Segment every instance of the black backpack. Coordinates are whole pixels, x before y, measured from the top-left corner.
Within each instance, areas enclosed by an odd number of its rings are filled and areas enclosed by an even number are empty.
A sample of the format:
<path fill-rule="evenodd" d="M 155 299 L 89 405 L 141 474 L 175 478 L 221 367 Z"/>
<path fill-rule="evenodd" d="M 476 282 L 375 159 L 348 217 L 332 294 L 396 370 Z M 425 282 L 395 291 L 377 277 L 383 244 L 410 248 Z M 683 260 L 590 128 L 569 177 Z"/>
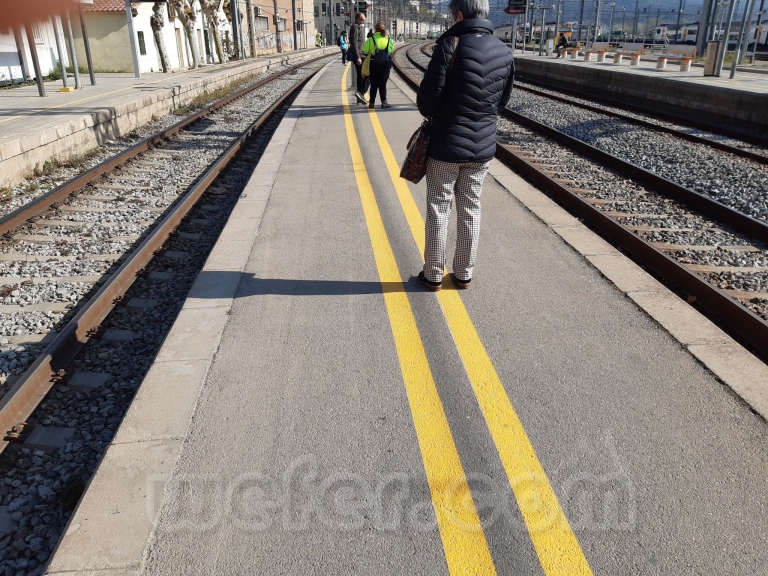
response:
<path fill-rule="evenodd" d="M 377 45 L 375 39 L 373 40 L 375 49 L 373 57 L 373 61 L 376 63 L 388 63 L 391 61 L 391 57 L 389 53 L 389 49 L 391 44 L 391 38 L 388 37 L 387 40 L 388 40 L 387 45 L 384 50 L 380 50 Z"/>

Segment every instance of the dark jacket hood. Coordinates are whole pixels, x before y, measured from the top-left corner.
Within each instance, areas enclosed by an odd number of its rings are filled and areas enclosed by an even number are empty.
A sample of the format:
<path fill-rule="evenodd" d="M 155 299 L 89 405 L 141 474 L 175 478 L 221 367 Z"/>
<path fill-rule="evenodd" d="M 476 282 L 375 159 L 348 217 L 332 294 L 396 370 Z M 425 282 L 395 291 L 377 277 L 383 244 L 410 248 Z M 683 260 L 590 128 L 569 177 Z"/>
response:
<path fill-rule="evenodd" d="M 487 19 L 477 18 L 472 19 L 466 19 L 456 23 L 438 38 L 438 42 L 450 36 L 459 36 L 470 33 L 483 33 L 492 34 L 494 30 L 494 27 L 491 21 Z"/>

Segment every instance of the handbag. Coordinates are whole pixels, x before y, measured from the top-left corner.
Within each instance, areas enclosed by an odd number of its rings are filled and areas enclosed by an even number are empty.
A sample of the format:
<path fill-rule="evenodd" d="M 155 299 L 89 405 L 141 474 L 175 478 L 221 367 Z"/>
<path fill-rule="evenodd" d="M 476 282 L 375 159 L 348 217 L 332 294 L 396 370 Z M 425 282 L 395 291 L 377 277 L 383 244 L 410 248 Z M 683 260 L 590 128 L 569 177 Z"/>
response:
<path fill-rule="evenodd" d="M 431 119 L 427 118 L 413 134 L 410 139 L 407 146 L 407 153 L 405 159 L 401 168 L 400 177 L 414 183 L 419 183 L 426 173 L 431 130 Z M 450 72 L 452 70 L 459 41 L 458 37 L 454 37 L 454 50 L 449 63 L 447 71 Z"/>
<path fill-rule="evenodd" d="M 400 177 L 414 183 L 420 182 L 426 172 L 430 139 L 431 123 L 431 119 L 425 119 L 419 128 L 412 135 L 407 145 L 407 153 L 400 172 Z"/>

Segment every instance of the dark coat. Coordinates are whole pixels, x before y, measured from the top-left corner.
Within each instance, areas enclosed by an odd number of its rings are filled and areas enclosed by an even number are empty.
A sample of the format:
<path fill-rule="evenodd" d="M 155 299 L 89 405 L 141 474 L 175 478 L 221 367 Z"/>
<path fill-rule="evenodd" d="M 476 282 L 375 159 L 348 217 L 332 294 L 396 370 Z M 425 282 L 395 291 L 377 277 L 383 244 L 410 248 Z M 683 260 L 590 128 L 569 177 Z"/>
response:
<path fill-rule="evenodd" d="M 358 59 L 362 59 L 362 47 L 366 39 L 364 35 L 364 30 L 362 26 L 355 23 L 353 23 L 350 28 L 348 38 L 349 52 L 352 53 L 348 55 L 349 59 L 355 61 Z"/>
<path fill-rule="evenodd" d="M 417 104 L 422 116 L 433 118 L 429 156 L 438 160 L 455 163 L 488 161 L 495 156 L 497 113 L 506 106 L 512 89 L 514 70 L 513 51 L 492 34 L 493 28 L 490 21 L 483 19 L 468 19 L 455 24 L 438 39 L 432 58 L 419 88 Z M 455 37 L 459 38 L 455 59 L 451 61 L 454 52 Z"/>

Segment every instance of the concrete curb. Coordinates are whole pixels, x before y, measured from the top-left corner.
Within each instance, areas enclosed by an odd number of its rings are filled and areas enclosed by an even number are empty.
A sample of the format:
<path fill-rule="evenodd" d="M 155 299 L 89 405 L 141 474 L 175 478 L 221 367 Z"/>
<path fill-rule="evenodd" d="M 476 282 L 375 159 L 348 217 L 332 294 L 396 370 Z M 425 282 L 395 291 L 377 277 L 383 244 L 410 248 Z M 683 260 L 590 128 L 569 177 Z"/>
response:
<path fill-rule="evenodd" d="M 161 509 L 166 483 L 171 478 L 181 453 L 198 400 L 221 339 L 239 282 L 239 274 L 224 275 L 229 279 L 222 281 L 221 271 L 242 272 L 247 262 L 275 181 L 277 177 L 284 151 L 292 136 L 299 113 L 289 111 L 279 125 L 247 184 L 206 262 L 192 286 L 180 313 L 164 342 L 155 362 L 141 385 L 124 419 L 68 525 L 67 529 L 49 563 L 46 574 L 104 574 L 124 576 L 135 574 L 141 569 L 146 545 L 151 542 Z M 294 102 L 299 105 L 305 101 L 308 93 L 327 68 L 328 64 L 304 87 Z"/>
<path fill-rule="evenodd" d="M 492 177 L 517 200 L 572 248 L 587 260 L 618 289 L 654 320 L 693 356 L 764 419 L 768 420 L 768 366 L 735 341 L 708 319 L 664 286 L 649 274 L 558 205 L 546 195 L 533 187 L 500 162 L 493 159 L 489 171 Z M 398 78 L 393 77 L 396 84 L 415 103 L 414 91 Z"/>
<path fill-rule="evenodd" d="M 52 158 L 62 161 L 81 155 L 111 139 L 128 133 L 150 122 L 153 117 L 169 114 L 176 108 L 189 103 L 197 96 L 206 90 L 213 90 L 246 76 L 266 71 L 285 62 L 292 64 L 323 54 L 332 54 L 339 50 L 334 47 L 291 53 L 278 57 L 257 58 L 249 61 L 223 64 L 208 76 L 187 78 L 172 86 L 157 86 L 149 92 L 137 91 L 133 100 L 109 106 L 108 100 L 104 107 L 70 115 L 76 117 L 50 124 L 43 130 L 37 131 L 14 138 L 0 139 L 0 186 L 13 185 L 19 182 L 37 166 Z M 103 99 L 108 99 L 109 95 L 105 94 Z"/>

